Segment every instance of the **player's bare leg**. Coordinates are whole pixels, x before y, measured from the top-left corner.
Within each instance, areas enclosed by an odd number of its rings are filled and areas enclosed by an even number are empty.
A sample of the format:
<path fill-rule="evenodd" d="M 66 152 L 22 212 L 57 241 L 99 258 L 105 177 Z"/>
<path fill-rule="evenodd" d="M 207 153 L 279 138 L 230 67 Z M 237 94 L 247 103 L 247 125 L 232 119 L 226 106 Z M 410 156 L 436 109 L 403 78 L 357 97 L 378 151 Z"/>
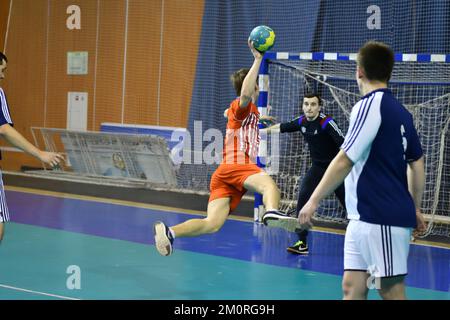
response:
<path fill-rule="evenodd" d="M 297 218 L 288 216 L 283 212 L 279 211 L 280 191 L 272 178 L 267 173 L 264 172 L 252 175 L 247 178 L 244 183 L 244 187 L 248 190 L 259 193 L 263 195 L 263 202 L 265 206 L 266 212 L 263 216 L 263 221 L 267 226 L 274 227 L 278 227 L 292 232 L 298 228 L 299 226 Z"/>
<path fill-rule="evenodd" d="M 272 178 L 266 173 L 262 172 L 257 174 L 252 175 L 247 178 L 244 183 L 244 188 L 251 191 L 259 193 L 263 195 L 263 202 L 266 208 L 270 210 L 278 210 L 279 206 L 280 198 L 280 192 L 278 188 Z"/>
<path fill-rule="evenodd" d="M 202 234 L 213 233 L 218 231 L 222 227 L 228 216 L 230 211 L 230 198 L 220 198 L 209 202 L 208 207 L 207 217 L 202 219 L 191 219 L 170 228 L 161 221 L 157 221 L 154 225 L 155 242 L 156 248 L 161 255 L 167 256 L 173 253 L 173 242 L 176 237 L 188 237 L 197 236 Z"/>
<path fill-rule="evenodd" d="M 381 278 L 381 287 L 378 291 L 381 297 L 385 300 L 406 300 L 405 286 L 404 281 L 404 276 L 397 276 L 399 277 L 385 278 Z"/>
<path fill-rule="evenodd" d="M 343 295 L 343 300 L 367 300 L 368 291 L 367 280 L 369 278 L 369 274 L 364 271 L 345 271 L 344 274 L 342 283 Z"/>
<path fill-rule="evenodd" d="M 176 237 L 190 237 L 210 233 L 214 233 L 221 229 L 221 228 L 228 217 L 230 210 L 230 198 L 220 198 L 212 201 L 208 203 L 207 217 L 202 219 L 191 219 L 179 224 L 172 227 L 171 228 L 175 234 Z"/>
<path fill-rule="evenodd" d="M 3 239 L 4 229 L 4 224 L 2 221 L 0 224 L 0 243 Z"/>

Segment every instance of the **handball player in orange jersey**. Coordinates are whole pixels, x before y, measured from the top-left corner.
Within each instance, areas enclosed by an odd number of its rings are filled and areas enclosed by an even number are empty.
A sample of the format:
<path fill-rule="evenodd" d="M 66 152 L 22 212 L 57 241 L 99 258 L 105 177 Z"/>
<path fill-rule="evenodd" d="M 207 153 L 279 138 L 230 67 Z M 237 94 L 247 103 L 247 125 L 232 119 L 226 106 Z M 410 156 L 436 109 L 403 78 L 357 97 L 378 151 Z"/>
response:
<path fill-rule="evenodd" d="M 212 176 L 210 184 L 210 195 L 206 218 L 200 219 L 191 219 L 177 225 L 170 227 L 159 221 L 154 224 L 155 244 L 159 253 L 164 256 L 170 255 L 173 250 L 173 243 L 175 238 L 199 236 L 203 234 L 214 233 L 220 230 L 229 215 L 238 205 L 242 197 L 248 190 L 262 194 L 266 212 L 279 212 L 280 191 L 271 177 L 255 164 L 260 140 L 258 125 L 259 120 L 272 121 L 270 116 L 261 117 L 255 104 L 258 98 L 259 90 L 257 83 L 258 74 L 262 59 L 262 54 L 253 48 L 253 44 L 249 42 L 250 49 L 254 57 L 254 61 L 250 69 L 244 68 L 233 73 L 230 78 L 238 97 L 232 101 L 229 107 L 224 114 L 228 120 L 222 162 Z"/>

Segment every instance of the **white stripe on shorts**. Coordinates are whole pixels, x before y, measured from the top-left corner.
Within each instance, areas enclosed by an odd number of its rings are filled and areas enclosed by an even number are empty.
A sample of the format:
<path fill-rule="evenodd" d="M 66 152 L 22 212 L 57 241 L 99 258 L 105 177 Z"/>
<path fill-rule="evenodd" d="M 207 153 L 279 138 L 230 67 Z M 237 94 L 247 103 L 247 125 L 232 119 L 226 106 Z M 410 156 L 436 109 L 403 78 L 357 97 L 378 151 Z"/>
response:
<path fill-rule="evenodd" d="M 350 220 L 345 234 L 344 255 L 344 269 L 347 271 L 365 271 L 376 277 L 390 277 L 403 275 L 407 275 L 407 261 L 409 252 L 410 240 L 412 229 L 410 228 L 372 224 L 357 220 Z"/>
<path fill-rule="evenodd" d="M 10 220 L 8 208 L 6 202 L 6 198 L 4 188 L 1 171 L 0 172 L 0 223 L 2 223 L 6 222 Z"/>

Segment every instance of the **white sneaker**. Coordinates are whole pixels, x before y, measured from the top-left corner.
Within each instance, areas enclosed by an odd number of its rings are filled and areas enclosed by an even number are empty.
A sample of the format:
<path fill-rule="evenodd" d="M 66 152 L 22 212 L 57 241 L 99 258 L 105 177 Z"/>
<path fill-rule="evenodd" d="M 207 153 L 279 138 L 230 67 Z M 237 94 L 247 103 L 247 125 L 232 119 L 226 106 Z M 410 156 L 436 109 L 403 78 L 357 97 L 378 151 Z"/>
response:
<path fill-rule="evenodd" d="M 264 224 L 265 225 L 271 227 L 281 228 L 291 232 L 293 232 L 297 229 L 301 229 L 300 225 L 297 218 L 295 217 L 289 216 L 284 213 L 285 212 L 279 211 L 268 211 L 263 215 L 262 220 Z"/>
<path fill-rule="evenodd" d="M 155 243 L 156 248 L 161 255 L 165 256 L 169 256 L 173 251 L 173 238 L 168 227 L 162 222 L 161 221 L 157 221 L 154 225 Z"/>

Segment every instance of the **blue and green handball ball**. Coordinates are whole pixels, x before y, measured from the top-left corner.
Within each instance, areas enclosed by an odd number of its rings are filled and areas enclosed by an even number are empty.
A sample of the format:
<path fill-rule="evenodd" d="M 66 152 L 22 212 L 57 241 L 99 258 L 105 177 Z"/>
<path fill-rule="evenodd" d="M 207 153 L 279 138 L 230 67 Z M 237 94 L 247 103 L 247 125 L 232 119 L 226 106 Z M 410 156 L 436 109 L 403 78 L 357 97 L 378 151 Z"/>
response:
<path fill-rule="evenodd" d="M 273 47 L 275 40 L 275 34 L 273 30 L 269 27 L 264 25 L 262 25 L 255 27 L 251 32 L 248 40 L 253 41 L 253 42 L 255 49 L 262 53 L 263 53 L 268 50 L 269 50 Z"/>

